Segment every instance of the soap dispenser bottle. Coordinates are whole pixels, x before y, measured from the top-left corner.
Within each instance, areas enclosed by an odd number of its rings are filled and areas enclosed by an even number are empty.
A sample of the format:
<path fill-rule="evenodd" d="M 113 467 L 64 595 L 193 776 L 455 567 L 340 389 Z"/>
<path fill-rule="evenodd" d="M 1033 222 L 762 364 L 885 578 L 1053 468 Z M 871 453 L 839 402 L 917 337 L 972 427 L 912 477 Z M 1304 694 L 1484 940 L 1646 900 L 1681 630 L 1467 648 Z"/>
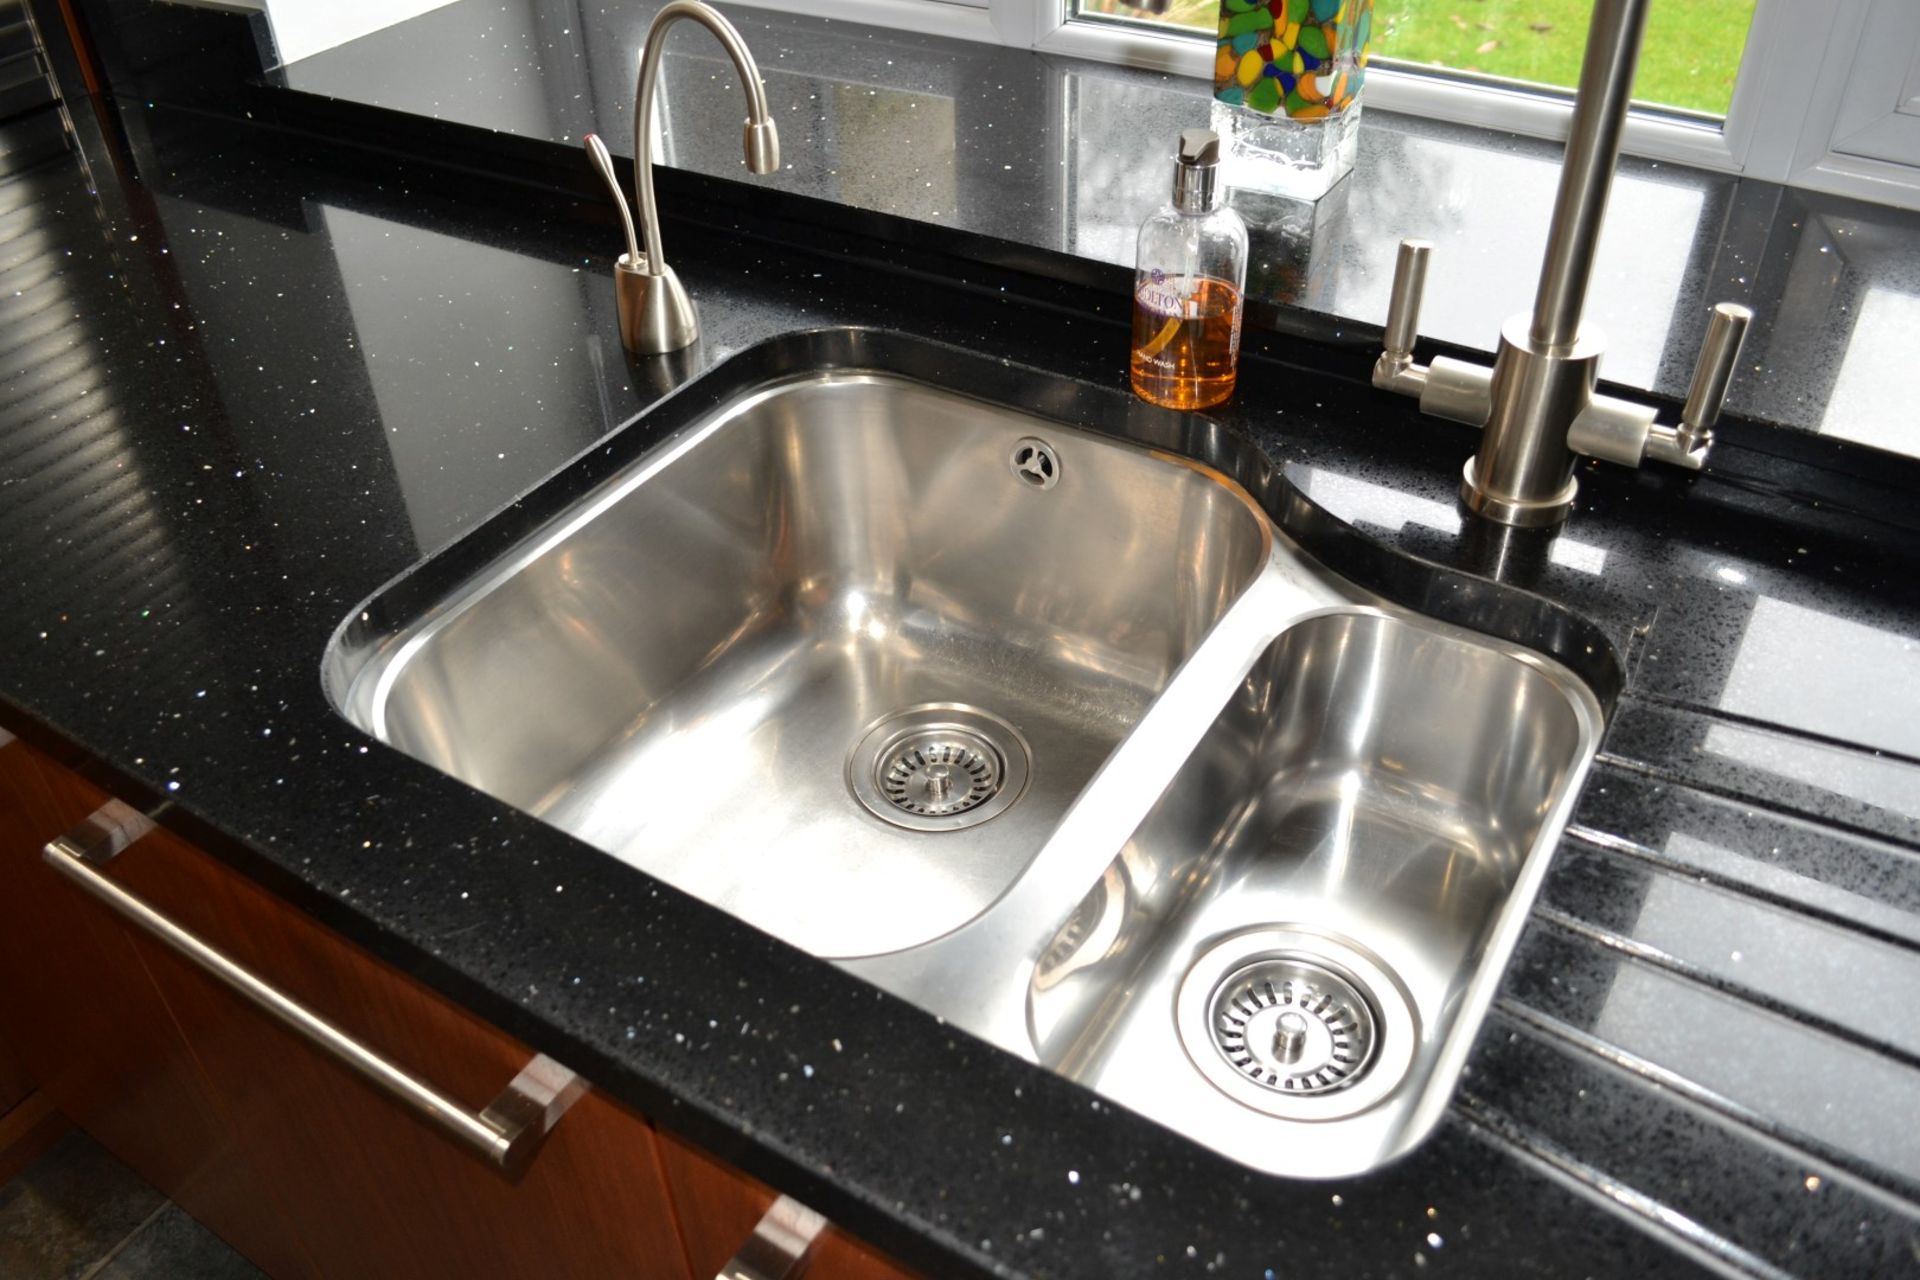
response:
<path fill-rule="evenodd" d="M 1242 218 L 1225 204 L 1225 188 L 1219 181 L 1220 142 L 1216 134 L 1204 128 L 1182 131 L 1174 173 L 1172 202 L 1145 220 L 1139 232 L 1132 329 L 1131 374 L 1133 390 L 1146 401 L 1169 408 L 1191 410 L 1221 403 L 1231 397 L 1235 385 L 1248 254 L 1248 233 Z"/>

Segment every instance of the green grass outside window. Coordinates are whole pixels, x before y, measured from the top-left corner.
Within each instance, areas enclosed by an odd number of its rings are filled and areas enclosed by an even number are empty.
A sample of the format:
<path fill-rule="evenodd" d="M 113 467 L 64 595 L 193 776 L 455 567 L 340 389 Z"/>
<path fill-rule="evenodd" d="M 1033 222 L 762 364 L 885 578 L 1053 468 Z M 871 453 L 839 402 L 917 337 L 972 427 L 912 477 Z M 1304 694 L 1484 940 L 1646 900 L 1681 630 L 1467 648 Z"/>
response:
<path fill-rule="evenodd" d="M 1375 0 L 1374 55 L 1404 61 L 1570 88 L 1577 82 L 1592 0 Z M 1727 110 L 1756 0 L 1655 0 L 1634 89 L 1638 100 L 1723 116 Z M 1154 20 L 1215 34 L 1218 0 L 1174 0 L 1170 12 Z M 1117 0 L 1079 0 L 1081 12 L 1141 16 Z"/>

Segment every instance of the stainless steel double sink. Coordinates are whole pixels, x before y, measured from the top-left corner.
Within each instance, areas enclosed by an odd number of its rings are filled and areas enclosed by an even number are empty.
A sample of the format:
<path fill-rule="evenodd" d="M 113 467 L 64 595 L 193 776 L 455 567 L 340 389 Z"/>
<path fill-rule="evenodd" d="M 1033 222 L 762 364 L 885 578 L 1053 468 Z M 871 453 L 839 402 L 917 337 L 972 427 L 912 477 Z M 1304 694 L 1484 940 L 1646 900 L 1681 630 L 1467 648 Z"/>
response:
<path fill-rule="evenodd" d="M 1410 1149 L 1440 1116 L 1599 740 L 1601 704 L 1573 672 L 1529 648 L 1398 610 L 1303 554 L 1243 488 L 1201 463 L 978 395 L 865 360 L 813 367 L 792 361 L 692 384 L 630 431 L 632 458 L 584 457 L 464 543 L 388 585 L 341 626 L 324 660 L 327 691 L 344 716 L 378 738 L 754 925 L 1253 1167 L 1294 1177 L 1350 1175 Z M 1026 374 L 1007 399 L 1054 407 L 1089 395 Z"/>

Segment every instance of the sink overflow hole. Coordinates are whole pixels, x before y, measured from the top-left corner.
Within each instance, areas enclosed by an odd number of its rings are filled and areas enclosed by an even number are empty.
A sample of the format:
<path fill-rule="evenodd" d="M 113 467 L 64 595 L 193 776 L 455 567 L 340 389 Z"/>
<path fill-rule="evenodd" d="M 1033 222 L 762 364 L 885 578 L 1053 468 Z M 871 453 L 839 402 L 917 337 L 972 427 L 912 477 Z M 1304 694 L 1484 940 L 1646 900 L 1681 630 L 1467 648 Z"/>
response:
<path fill-rule="evenodd" d="M 1017 441 L 1009 457 L 1009 464 L 1015 476 L 1031 486 L 1043 490 L 1052 488 L 1058 481 L 1060 469 L 1059 457 L 1048 443 L 1036 437 L 1027 437 Z"/>

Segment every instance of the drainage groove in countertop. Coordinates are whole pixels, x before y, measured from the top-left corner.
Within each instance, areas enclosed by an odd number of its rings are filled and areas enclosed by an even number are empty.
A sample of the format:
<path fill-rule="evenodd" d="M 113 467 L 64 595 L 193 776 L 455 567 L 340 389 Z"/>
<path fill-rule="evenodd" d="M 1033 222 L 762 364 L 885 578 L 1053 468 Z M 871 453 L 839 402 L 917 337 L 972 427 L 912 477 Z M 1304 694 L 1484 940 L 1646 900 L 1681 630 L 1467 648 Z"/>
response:
<path fill-rule="evenodd" d="M 1904 1119 L 1920 1089 L 1920 1015 L 1908 1013 L 1920 979 L 1920 864 L 1902 842 L 1749 794 L 1749 789 L 1692 785 L 1690 760 L 1623 758 L 1616 753 L 1596 767 L 1469 1067 L 1454 1109 L 1488 1137 L 1547 1167 L 1592 1197 L 1637 1217 L 1712 1268 L 1751 1276 L 1900 1274 L 1920 1268 L 1920 1161 Z M 1619 818 L 1647 811 L 1647 789 L 1670 801 L 1660 845 Z M 1718 915 L 1743 924 L 1726 949 L 1711 949 Z M 1687 1176 L 1702 1167 L 1747 1171 L 1731 1183 Z M 1669 708 L 1677 714 L 1714 719 L 1695 708 Z"/>

